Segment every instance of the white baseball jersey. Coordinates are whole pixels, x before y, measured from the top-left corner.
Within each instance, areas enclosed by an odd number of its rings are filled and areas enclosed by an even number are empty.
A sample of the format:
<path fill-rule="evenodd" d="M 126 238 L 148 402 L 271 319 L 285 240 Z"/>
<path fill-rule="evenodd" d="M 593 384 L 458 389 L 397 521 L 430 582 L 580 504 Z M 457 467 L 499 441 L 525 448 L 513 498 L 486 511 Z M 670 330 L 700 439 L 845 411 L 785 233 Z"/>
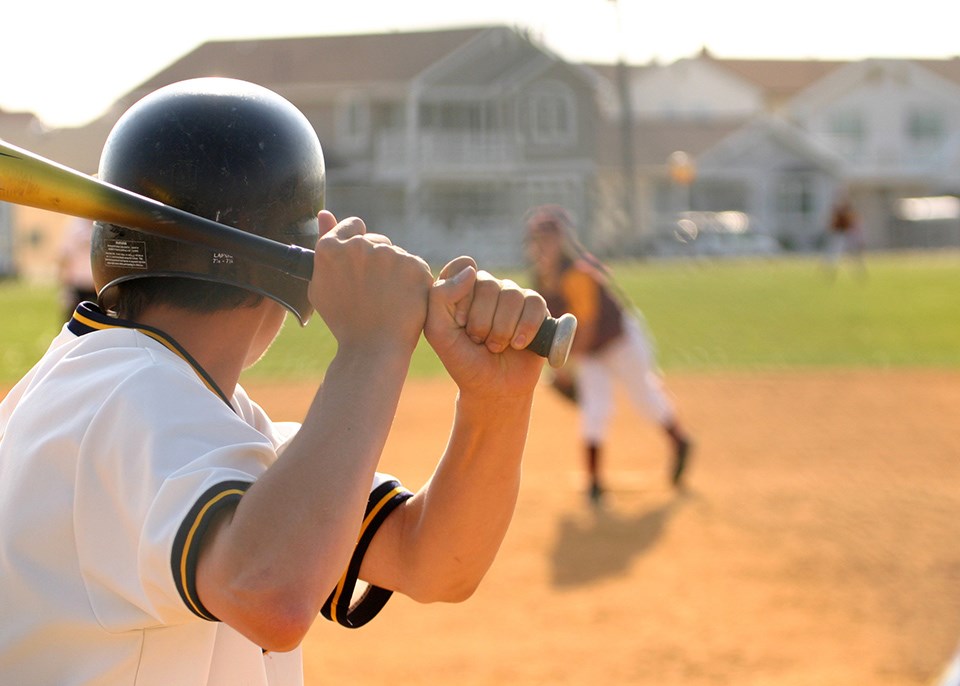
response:
<path fill-rule="evenodd" d="M 194 579 L 200 537 L 215 512 L 236 501 L 273 462 L 300 425 L 274 422 L 239 388 L 228 400 L 190 356 L 161 332 L 110 318 L 84 303 L 41 360 L 0 404 L 0 680 L 12 684 L 198 684 L 301 684 L 303 679 L 300 652 L 268 653 L 210 615 L 197 596 Z M 324 615 L 350 627 L 366 622 L 385 604 L 390 592 L 373 588 L 356 607 L 349 605 L 361 556 L 380 523 L 409 493 L 387 475 L 377 475 L 355 560 L 324 610 Z"/>
<path fill-rule="evenodd" d="M 931 686 L 960 686 L 960 646 L 947 666 L 939 676 L 932 682 Z"/>

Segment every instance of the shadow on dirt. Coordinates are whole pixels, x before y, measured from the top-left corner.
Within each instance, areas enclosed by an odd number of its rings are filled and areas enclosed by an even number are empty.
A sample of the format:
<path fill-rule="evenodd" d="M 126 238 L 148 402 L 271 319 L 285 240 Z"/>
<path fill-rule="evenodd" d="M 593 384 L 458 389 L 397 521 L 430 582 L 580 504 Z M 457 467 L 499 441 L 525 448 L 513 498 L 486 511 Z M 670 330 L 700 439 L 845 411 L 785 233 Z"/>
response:
<path fill-rule="evenodd" d="M 656 507 L 634 514 L 615 511 L 608 508 L 597 508 L 586 517 L 581 513 L 567 513 L 559 522 L 557 539 L 552 552 L 552 585 L 559 588 L 580 586 L 625 573 L 633 560 L 650 549 L 664 533 L 671 518 L 690 497 L 687 493 L 678 495 Z"/>

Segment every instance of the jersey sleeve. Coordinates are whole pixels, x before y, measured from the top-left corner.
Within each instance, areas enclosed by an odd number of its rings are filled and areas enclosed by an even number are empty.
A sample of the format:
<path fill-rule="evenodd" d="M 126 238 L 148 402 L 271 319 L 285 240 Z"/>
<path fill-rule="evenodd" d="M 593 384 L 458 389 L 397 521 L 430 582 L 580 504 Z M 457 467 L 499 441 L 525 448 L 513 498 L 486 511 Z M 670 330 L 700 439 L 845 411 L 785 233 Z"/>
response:
<path fill-rule="evenodd" d="M 235 505 L 246 489 L 276 460 L 276 448 L 268 437 L 245 422 L 230 406 L 199 383 L 192 370 L 159 365 L 145 367 L 118 382 L 96 412 L 80 447 L 74 507 L 78 564 L 92 609 L 103 627 L 115 631 L 179 623 L 199 616 L 211 619 L 197 599 L 194 579 L 199 545 L 207 525 L 222 508 Z"/>
<path fill-rule="evenodd" d="M 194 372 L 149 367 L 122 379 L 97 411 L 81 447 L 75 501 L 77 559 L 91 607 L 102 627 L 114 632 L 217 618 L 203 606 L 196 589 L 196 571 L 201 542 L 212 521 L 226 508 L 235 507 L 248 489 L 273 463 L 299 429 L 299 423 L 272 422 L 260 408 L 244 399 L 230 406 L 197 382 Z M 395 478 L 379 473 L 374 481 L 355 552 L 328 604 L 329 617 L 347 626 L 360 626 L 377 614 L 391 596 L 389 591 L 371 586 L 357 596 L 359 566 L 374 534 L 391 511 L 410 495 Z"/>
<path fill-rule="evenodd" d="M 600 301 L 599 292 L 601 287 L 589 274 L 578 269 L 569 269 L 564 273 L 562 286 L 564 298 L 568 305 L 568 310 L 583 324 L 596 322 L 600 314 L 599 309 Z"/>

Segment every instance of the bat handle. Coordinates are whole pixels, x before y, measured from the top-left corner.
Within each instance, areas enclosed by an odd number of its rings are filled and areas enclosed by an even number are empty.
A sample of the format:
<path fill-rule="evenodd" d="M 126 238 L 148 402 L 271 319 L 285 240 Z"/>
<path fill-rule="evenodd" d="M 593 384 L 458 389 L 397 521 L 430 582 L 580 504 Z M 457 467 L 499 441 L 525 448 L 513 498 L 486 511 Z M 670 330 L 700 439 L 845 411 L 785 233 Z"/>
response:
<path fill-rule="evenodd" d="M 567 361 L 577 328 L 577 319 L 571 314 L 567 313 L 558 318 L 548 317 L 544 320 L 534 338 L 526 349 L 546 358 L 551 367 L 558 368 L 563 366 Z"/>

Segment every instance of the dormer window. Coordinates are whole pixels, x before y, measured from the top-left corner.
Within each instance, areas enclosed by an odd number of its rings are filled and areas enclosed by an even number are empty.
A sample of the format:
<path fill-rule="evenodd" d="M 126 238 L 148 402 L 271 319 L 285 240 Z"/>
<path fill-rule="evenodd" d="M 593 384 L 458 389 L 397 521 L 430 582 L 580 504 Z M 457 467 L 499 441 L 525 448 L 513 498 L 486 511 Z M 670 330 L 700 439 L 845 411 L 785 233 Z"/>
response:
<path fill-rule="evenodd" d="M 836 113 L 831 117 L 829 124 L 829 132 L 839 150 L 844 154 L 850 156 L 857 155 L 863 151 L 866 135 L 864 120 L 862 114 L 858 111 L 849 110 Z"/>
<path fill-rule="evenodd" d="M 551 145 L 572 145 L 576 140 L 576 116 L 575 99 L 569 87 L 559 82 L 550 82 L 538 85 L 530 94 L 530 119 L 532 140 L 536 143 Z"/>
<path fill-rule="evenodd" d="M 907 119 L 907 134 L 915 149 L 921 152 L 932 152 L 938 149 L 945 137 L 945 124 L 943 116 L 939 112 L 928 110 L 916 110 L 909 113 Z"/>
<path fill-rule="evenodd" d="M 370 104 L 367 100 L 356 97 L 350 97 L 338 102 L 336 116 L 336 129 L 338 142 L 341 147 L 351 149 L 362 148 L 368 144 L 371 131 L 371 117 Z"/>

